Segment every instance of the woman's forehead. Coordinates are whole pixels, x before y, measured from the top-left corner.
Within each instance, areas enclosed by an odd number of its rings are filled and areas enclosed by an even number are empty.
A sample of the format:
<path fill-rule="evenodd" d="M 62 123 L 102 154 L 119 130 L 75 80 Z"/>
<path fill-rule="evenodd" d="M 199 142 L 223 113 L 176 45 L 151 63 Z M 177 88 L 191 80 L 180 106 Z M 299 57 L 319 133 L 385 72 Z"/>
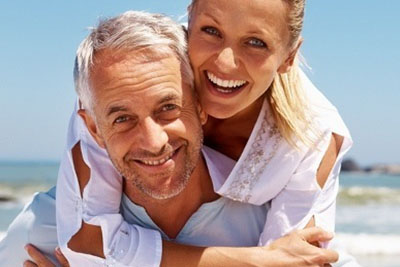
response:
<path fill-rule="evenodd" d="M 249 15 L 253 18 L 261 19 L 265 19 L 269 17 L 275 18 L 284 18 L 286 19 L 288 8 L 287 2 L 283 0 L 245 0 L 247 1 L 239 0 L 197 0 L 193 10 L 196 13 L 192 13 L 192 15 L 200 14 L 204 12 L 208 12 L 215 13 L 221 15 L 225 15 L 241 13 L 243 15 Z"/>
<path fill-rule="evenodd" d="M 192 19 L 200 18 L 205 20 L 209 20 L 214 22 L 223 28 L 228 27 L 235 30 L 236 33 L 243 33 L 247 34 L 258 33 L 265 34 L 270 37 L 284 41 L 290 37 L 287 16 L 287 5 L 285 1 L 281 0 L 246 0 L 244 5 L 242 0 L 198 0 L 192 15 Z"/>

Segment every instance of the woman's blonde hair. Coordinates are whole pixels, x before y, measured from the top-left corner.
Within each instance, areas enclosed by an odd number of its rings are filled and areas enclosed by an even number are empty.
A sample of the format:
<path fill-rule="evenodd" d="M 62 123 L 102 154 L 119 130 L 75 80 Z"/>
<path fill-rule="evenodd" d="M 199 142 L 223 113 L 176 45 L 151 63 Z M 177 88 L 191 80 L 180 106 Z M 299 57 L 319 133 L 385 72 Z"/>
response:
<path fill-rule="evenodd" d="M 294 147 L 297 147 L 297 140 L 308 146 L 314 145 L 315 140 L 315 136 L 319 134 L 312 124 L 310 116 L 310 111 L 308 105 L 299 75 L 299 61 L 297 56 L 293 65 L 287 73 L 278 73 L 267 92 L 266 97 L 270 104 L 276 124 L 281 134 L 286 141 Z M 298 44 L 303 26 L 304 16 L 305 0 L 283 0 L 288 6 L 288 26 L 290 34 L 290 40 L 288 45 L 291 49 L 295 48 Z M 193 8 L 198 0 L 193 0 L 188 8 L 189 14 L 189 26 Z"/>

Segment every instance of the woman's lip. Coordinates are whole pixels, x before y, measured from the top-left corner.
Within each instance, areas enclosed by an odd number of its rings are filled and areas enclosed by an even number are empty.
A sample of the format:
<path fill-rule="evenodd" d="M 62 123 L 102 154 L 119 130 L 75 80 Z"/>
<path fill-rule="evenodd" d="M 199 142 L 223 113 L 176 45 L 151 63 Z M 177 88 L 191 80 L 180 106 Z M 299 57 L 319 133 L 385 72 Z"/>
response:
<path fill-rule="evenodd" d="M 232 79 L 232 75 L 229 75 L 223 74 L 217 71 L 205 70 L 203 72 L 207 79 L 208 74 L 211 74 L 215 76 L 220 79 L 225 80 L 240 80 L 247 81 L 244 79 L 238 79 L 235 75 L 235 79 Z"/>
<path fill-rule="evenodd" d="M 182 146 L 181 146 L 175 150 L 174 153 L 170 159 L 169 159 L 163 163 L 158 165 L 151 165 L 145 164 L 142 162 L 138 160 L 134 160 L 134 163 L 147 172 L 153 172 L 157 173 L 158 172 L 162 172 L 170 168 L 173 168 L 174 166 L 179 153 L 181 150 Z"/>
<path fill-rule="evenodd" d="M 217 90 L 215 85 L 208 79 L 206 71 L 204 71 L 203 74 L 204 75 L 203 77 L 205 81 L 208 91 L 213 95 L 223 98 L 231 98 L 237 95 L 241 92 L 247 87 L 249 83 L 248 82 L 240 88 L 235 90 L 235 89 L 230 93 L 223 93 Z"/>

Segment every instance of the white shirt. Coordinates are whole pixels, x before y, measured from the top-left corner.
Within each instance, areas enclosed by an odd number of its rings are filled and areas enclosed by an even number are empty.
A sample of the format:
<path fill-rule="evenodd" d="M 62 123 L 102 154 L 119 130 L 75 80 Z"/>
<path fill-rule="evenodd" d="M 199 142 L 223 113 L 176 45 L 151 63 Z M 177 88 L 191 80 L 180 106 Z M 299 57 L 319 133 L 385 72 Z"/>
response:
<path fill-rule="evenodd" d="M 259 245 L 265 245 L 295 229 L 303 229 L 314 215 L 316 225 L 333 232 L 335 223 L 335 207 L 339 183 L 338 177 L 342 160 L 345 153 L 350 149 L 352 142 L 349 132 L 337 110 L 315 87 L 302 71 L 300 77 L 312 111 L 315 115 L 313 119 L 322 135 L 319 139 L 316 148 L 309 148 L 299 143 L 299 149 L 295 149 L 282 138 L 276 126 L 267 101 L 265 101 L 250 137 L 237 163 L 227 179 L 215 190 L 220 195 L 240 201 L 258 205 L 271 200 L 271 208 L 269 212 L 263 234 L 261 235 Z M 330 142 L 332 132 L 344 137 L 343 143 L 335 163 L 322 190 L 316 180 L 317 171 Z"/>

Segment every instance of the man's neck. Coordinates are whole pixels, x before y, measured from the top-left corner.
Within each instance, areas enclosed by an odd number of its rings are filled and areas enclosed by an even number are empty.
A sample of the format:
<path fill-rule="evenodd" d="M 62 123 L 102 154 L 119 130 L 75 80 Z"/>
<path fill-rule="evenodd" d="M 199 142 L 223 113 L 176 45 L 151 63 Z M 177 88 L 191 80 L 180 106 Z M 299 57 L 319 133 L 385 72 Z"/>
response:
<path fill-rule="evenodd" d="M 214 191 L 212 182 L 204 158 L 200 156 L 197 164 L 184 190 L 176 196 L 172 198 L 164 200 L 160 200 L 149 197 L 136 188 L 136 186 L 130 183 L 124 183 L 124 192 L 132 202 L 143 207 L 151 218 L 160 228 L 166 234 L 171 238 L 175 238 L 177 236 L 188 220 L 198 209 L 204 203 L 216 200 L 219 196 Z"/>

